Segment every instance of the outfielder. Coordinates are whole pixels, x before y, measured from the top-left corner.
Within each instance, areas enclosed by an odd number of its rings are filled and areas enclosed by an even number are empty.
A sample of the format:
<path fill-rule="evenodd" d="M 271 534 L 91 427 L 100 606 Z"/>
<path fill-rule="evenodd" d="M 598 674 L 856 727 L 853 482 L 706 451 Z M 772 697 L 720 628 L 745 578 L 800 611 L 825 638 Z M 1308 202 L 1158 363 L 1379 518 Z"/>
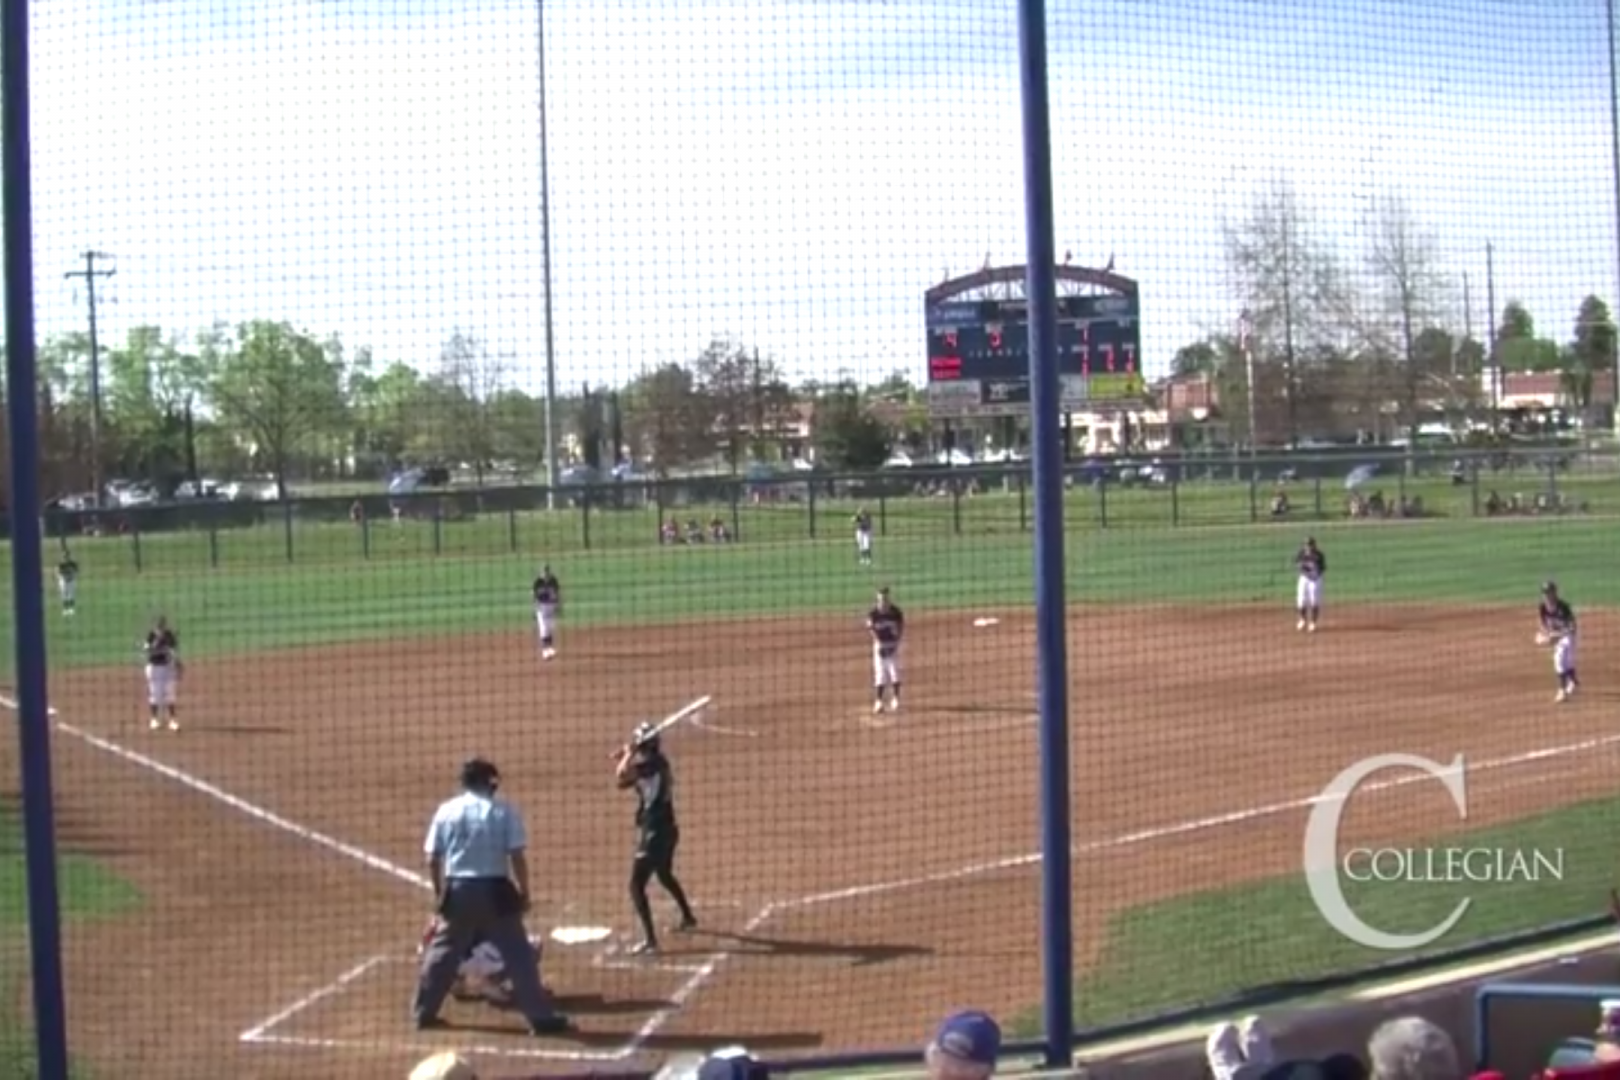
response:
<path fill-rule="evenodd" d="M 1297 631 L 1314 633 L 1317 629 L 1321 610 L 1322 586 L 1328 562 L 1313 536 L 1308 538 L 1294 558 L 1298 573 L 1296 592 Z"/>
<path fill-rule="evenodd" d="M 899 667 L 899 653 L 904 632 L 904 616 L 900 608 L 892 601 L 889 588 L 885 586 L 877 590 L 875 606 L 868 613 L 866 625 L 872 641 L 873 659 L 873 713 L 884 711 L 886 688 L 888 692 L 887 708 L 891 712 L 899 711 L 901 692 L 901 679 Z"/>
<path fill-rule="evenodd" d="M 176 698 L 178 681 L 183 674 L 183 666 L 179 653 L 177 633 L 169 627 L 166 617 L 159 615 L 141 645 L 149 709 L 149 728 L 157 731 L 162 725 L 162 715 L 166 713 L 168 729 L 172 731 L 179 731 L 178 712 Z"/>
<path fill-rule="evenodd" d="M 873 533 L 872 518 L 863 506 L 853 517 L 858 564 L 865 566 L 871 566 L 873 555 Z"/>
<path fill-rule="evenodd" d="M 71 617 L 76 614 L 76 586 L 80 568 L 64 545 L 62 555 L 57 567 L 57 582 L 61 609 L 64 616 Z"/>
<path fill-rule="evenodd" d="M 1539 627 L 1536 637 L 1537 644 L 1543 646 L 1551 645 L 1554 672 L 1559 686 L 1555 699 L 1555 703 L 1563 703 L 1575 694 L 1579 686 L 1576 667 L 1577 621 L 1571 605 L 1559 596 L 1556 583 L 1549 581 L 1542 585 L 1542 599 L 1538 609 Z"/>
<path fill-rule="evenodd" d="M 542 660 L 549 660 L 555 657 L 554 633 L 561 604 L 560 582 L 547 564 L 533 583 L 532 590 L 536 624 Z"/>

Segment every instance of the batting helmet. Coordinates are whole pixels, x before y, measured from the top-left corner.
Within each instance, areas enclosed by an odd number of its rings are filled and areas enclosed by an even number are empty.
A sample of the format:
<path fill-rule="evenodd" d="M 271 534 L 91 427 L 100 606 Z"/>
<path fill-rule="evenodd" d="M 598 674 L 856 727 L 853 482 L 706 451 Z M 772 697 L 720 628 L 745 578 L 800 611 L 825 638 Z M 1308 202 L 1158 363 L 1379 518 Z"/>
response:
<path fill-rule="evenodd" d="M 650 722 L 643 722 L 637 726 L 632 735 L 632 745 L 638 749 L 646 750 L 655 752 L 659 749 L 661 737 L 655 725 Z"/>

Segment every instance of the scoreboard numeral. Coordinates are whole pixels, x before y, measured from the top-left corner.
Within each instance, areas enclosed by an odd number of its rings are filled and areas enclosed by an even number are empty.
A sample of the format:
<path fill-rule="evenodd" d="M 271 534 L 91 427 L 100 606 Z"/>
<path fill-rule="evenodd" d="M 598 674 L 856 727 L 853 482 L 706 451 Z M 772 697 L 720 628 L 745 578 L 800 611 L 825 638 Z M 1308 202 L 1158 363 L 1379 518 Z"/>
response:
<path fill-rule="evenodd" d="M 947 330 L 944 335 L 944 340 L 947 347 L 954 350 L 958 347 L 958 332 L 955 330 Z"/>
<path fill-rule="evenodd" d="M 1003 338 L 1001 325 L 992 325 L 986 327 L 989 346 L 991 350 L 1001 350 Z"/>
<path fill-rule="evenodd" d="M 1127 373 L 1135 374 L 1136 368 L 1136 350 L 1134 345 L 1128 344 L 1124 345 L 1125 363 L 1125 369 Z"/>
<path fill-rule="evenodd" d="M 1100 348 L 1104 360 L 1105 370 L 1111 373 L 1115 371 L 1115 350 L 1112 344 L 1104 344 Z"/>
<path fill-rule="evenodd" d="M 1082 344 L 1078 350 L 1080 359 L 1081 374 L 1087 376 L 1091 375 L 1090 364 L 1090 349 L 1088 344 Z"/>

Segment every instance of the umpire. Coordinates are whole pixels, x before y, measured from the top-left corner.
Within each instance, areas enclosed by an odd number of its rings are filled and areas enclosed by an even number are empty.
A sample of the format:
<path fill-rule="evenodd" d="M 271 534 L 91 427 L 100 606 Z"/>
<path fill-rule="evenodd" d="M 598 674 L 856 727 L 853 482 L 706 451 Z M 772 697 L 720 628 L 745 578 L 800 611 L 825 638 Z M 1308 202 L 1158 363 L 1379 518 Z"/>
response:
<path fill-rule="evenodd" d="M 501 779 L 493 763 L 476 757 L 463 764 L 460 775 L 462 793 L 438 806 L 428 829 L 424 849 L 440 917 L 437 930 L 423 951 L 412 1012 L 418 1030 L 441 1026 L 438 1013 L 471 946 L 485 939 L 498 951 L 512 984 L 514 1005 L 527 1020 L 532 1035 L 553 1035 L 572 1030 L 567 1018 L 554 1012 L 539 979 L 538 956 L 528 937 L 523 920 L 530 898 L 526 829 L 517 810 L 495 796 Z"/>

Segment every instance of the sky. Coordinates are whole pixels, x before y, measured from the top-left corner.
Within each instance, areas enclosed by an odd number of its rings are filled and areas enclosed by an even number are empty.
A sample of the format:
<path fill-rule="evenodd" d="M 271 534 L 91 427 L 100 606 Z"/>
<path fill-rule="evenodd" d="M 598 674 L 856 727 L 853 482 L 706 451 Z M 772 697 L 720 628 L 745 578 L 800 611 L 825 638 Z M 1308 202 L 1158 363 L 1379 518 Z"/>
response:
<path fill-rule="evenodd" d="M 509 360 L 515 384 L 540 389 L 546 350 L 537 3 L 494 0 L 57 0 L 31 5 L 36 291 L 41 336 L 84 328 L 83 250 L 108 252 L 117 275 L 101 285 L 104 337 L 147 323 L 189 335 L 215 322 L 271 317 L 429 370 L 452 331 L 469 333 Z M 553 0 L 544 11 L 554 350 L 560 387 L 625 380 L 648 366 L 690 359 L 718 335 L 760 348 L 796 377 L 879 379 L 893 369 L 924 372 L 923 291 L 947 276 L 1025 260 L 1018 37 L 1015 0 Z M 1397 195 L 1436 242 L 1460 328 L 1466 271 L 1476 333 L 1485 333 L 1485 243 L 1494 243 L 1497 302 L 1524 300 L 1545 332 L 1566 339 L 1581 297 L 1616 295 L 1616 212 L 1604 4 L 1595 0 L 1424 0 L 1048 0 L 1057 251 L 1139 280 L 1146 369 L 1160 374 L 1183 343 L 1233 325 L 1239 307 L 1223 257 L 1222 226 L 1278 181 L 1292 185 L 1318 232 L 1363 277 L 1364 222 L 1375 200 Z"/>

